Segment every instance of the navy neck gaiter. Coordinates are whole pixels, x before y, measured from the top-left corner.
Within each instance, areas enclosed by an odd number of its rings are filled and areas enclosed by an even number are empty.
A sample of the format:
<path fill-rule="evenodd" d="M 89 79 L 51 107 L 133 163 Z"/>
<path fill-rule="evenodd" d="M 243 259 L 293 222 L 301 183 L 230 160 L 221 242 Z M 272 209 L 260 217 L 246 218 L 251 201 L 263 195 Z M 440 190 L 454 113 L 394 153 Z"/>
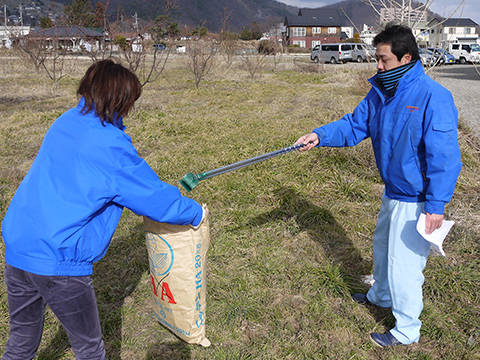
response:
<path fill-rule="evenodd" d="M 377 71 L 378 78 L 383 86 L 386 92 L 390 97 L 394 95 L 397 85 L 402 76 L 415 65 L 416 61 L 411 61 L 408 63 L 389 70 L 383 71 Z"/>

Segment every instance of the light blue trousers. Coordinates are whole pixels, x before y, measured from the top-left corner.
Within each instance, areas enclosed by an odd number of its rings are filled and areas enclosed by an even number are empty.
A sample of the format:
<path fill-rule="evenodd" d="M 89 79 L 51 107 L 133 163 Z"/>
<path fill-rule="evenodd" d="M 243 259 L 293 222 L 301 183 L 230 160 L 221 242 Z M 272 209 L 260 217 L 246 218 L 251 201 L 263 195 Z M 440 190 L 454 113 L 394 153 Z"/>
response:
<path fill-rule="evenodd" d="M 396 321 L 395 327 L 390 330 L 393 336 L 403 344 L 418 342 L 420 335 L 421 322 L 418 317 L 423 309 L 422 288 L 424 281 L 423 270 L 426 264 L 430 249 L 430 244 L 416 231 L 416 226 L 419 216 L 424 210 L 424 203 L 408 203 L 390 199 L 382 195 L 382 204 L 373 238 L 374 284 L 367 294 L 369 301 L 381 307 L 391 307 Z"/>

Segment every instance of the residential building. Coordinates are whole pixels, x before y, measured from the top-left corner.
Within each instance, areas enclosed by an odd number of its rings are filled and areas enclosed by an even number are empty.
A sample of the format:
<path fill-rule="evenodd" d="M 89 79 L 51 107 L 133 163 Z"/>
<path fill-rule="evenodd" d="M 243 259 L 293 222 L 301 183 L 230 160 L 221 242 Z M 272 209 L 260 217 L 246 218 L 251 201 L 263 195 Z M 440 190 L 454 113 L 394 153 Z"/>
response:
<path fill-rule="evenodd" d="M 430 46 L 444 46 L 454 42 L 475 43 L 480 43 L 479 35 L 476 31 L 476 29 L 479 25 L 469 18 L 450 18 L 445 20 L 432 19 L 428 24 L 429 34 L 429 42 Z"/>
<path fill-rule="evenodd" d="M 341 27 L 342 27 L 340 15 L 338 9 L 300 9 L 297 16 L 285 16 L 286 38 L 286 45 L 298 45 L 305 48 L 312 48 L 318 44 L 339 42 L 341 38 Z"/>
<path fill-rule="evenodd" d="M 2 47 L 11 48 L 12 45 L 14 41 L 14 39 L 24 36 L 28 35 L 30 31 L 30 27 L 28 26 L 0 26 L 0 48 Z"/>
<path fill-rule="evenodd" d="M 364 43 L 372 46 L 374 37 L 377 35 L 373 26 L 370 26 L 366 24 L 364 24 L 363 27 L 363 29 L 360 34 L 360 38 L 363 43 L 364 41 Z"/>
<path fill-rule="evenodd" d="M 74 52 L 80 51 L 83 49 L 90 51 L 98 50 L 103 46 L 104 34 L 100 32 L 90 29 L 77 26 L 56 26 L 50 28 L 42 29 L 31 32 L 28 37 L 28 41 L 40 41 L 44 43 L 47 48 L 51 48 L 60 46 L 64 49 Z"/>
<path fill-rule="evenodd" d="M 262 36 L 260 40 L 268 40 L 272 41 L 276 43 L 282 43 L 284 34 L 286 33 L 286 29 L 284 23 L 278 23 L 274 26 L 270 27 L 268 31 L 262 34 Z"/>
<path fill-rule="evenodd" d="M 413 24 L 419 22 L 427 22 L 427 18 L 426 9 L 423 5 L 419 7 L 414 8 L 409 5 L 406 5 L 402 7 L 391 7 L 389 8 L 385 7 L 380 9 L 380 23 L 385 23 L 393 21 L 399 21 L 403 23 L 409 24 Z"/>
<path fill-rule="evenodd" d="M 121 50 L 121 48 L 118 44 L 114 44 L 115 37 L 120 37 L 125 39 L 126 43 L 130 46 L 132 52 L 137 53 L 141 53 L 146 50 L 144 47 L 145 43 L 153 40 L 152 35 L 147 32 L 143 33 L 131 32 L 123 32 L 113 33 L 105 32 L 105 39 L 106 47 L 116 52 Z"/>
<path fill-rule="evenodd" d="M 426 22 L 419 22 L 412 28 L 412 32 L 416 39 L 418 44 L 420 48 L 426 48 L 430 46 L 429 41 L 429 36 L 428 23 Z"/>
<path fill-rule="evenodd" d="M 352 26 L 342 26 L 341 29 L 341 33 L 344 33 L 346 38 L 349 39 L 353 38 L 354 36 L 354 27 Z"/>

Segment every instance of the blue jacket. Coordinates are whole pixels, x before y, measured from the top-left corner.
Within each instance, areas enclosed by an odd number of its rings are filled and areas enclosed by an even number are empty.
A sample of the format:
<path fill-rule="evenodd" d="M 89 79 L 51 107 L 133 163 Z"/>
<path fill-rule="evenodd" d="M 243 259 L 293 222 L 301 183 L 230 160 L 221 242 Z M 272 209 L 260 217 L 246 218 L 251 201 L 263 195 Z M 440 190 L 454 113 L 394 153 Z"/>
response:
<path fill-rule="evenodd" d="M 191 224 L 195 226 L 200 223 L 203 213 L 201 205 L 191 199 L 182 196 L 177 188 L 162 182 L 156 174 L 143 159 L 139 157 L 120 119 L 116 126 L 108 123 L 104 126 L 93 111 L 84 115 L 80 113 L 85 101 L 81 99 L 77 107 L 69 110 L 58 118 L 47 132 L 36 159 L 13 197 L 2 224 L 2 235 L 6 246 L 5 259 L 10 265 L 39 275 L 62 276 L 84 276 L 92 274 L 92 264 L 104 257 L 125 206 L 138 215 L 144 215 L 155 221 L 184 225 Z"/>
<path fill-rule="evenodd" d="M 425 202 L 425 212 L 443 215 L 445 204 L 450 201 L 462 166 L 457 133 L 458 112 L 454 104 L 451 93 L 424 73 L 420 60 L 399 81 L 394 95 L 389 98 L 378 84 L 377 74 L 369 80 L 373 87 L 352 113 L 345 115 L 342 119 L 313 130 L 320 139 L 319 146 L 342 147 L 353 146 L 370 137 L 372 142 L 378 169 L 385 184 L 385 195 L 389 198 L 406 202 Z"/>

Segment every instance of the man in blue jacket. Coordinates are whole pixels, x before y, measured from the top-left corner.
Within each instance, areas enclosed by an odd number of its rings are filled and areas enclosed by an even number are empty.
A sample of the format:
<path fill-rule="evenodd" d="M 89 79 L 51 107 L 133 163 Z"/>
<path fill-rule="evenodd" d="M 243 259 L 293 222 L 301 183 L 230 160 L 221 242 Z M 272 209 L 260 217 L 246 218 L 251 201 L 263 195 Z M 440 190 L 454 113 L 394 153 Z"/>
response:
<path fill-rule="evenodd" d="M 397 25 L 388 25 L 385 29 L 375 37 L 377 63 L 377 74 L 369 80 L 373 87 L 351 114 L 347 114 L 339 120 L 316 129 L 312 133 L 300 137 L 297 142 L 306 144 L 300 151 L 310 150 L 316 146 L 343 147 L 356 145 L 367 138 L 371 138 L 378 169 L 385 185 L 381 208 L 373 238 L 373 274 L 375 282 L 367 294 L 354 294 L 352 298 L 359 303 L 390 308 L 396 320 L 395 327 L 385 334 L 371 333 L 371 340 L 375 344 L 382 347 L 419 342 L 421 322 L 419 316 L 423 308 L 422 294 L 423 272 L 429 254 L 430 244 L 415 230 L 420 213 L 426 213 L 426 233 L 430 234 L 442 225 L 445 204 L 450 201 L 462 166 L 460 158 L 457 130 L 458 113 L 450 92 L 426 75 L 422 67 L 415 38 L 408 27 Z"/>
<path fill-rule="evenodd" d="M 13 198 L 2 223 L 2 234 L 5 245 L 5 281 L 7 286 L 10 320 L 10 335 L 2 359 L 31 359 L 35 357 L 42 336 L 45 307 L 49 306 L 67 332 L 76 359 L 101 360 L 106 359 L 95 295 L 91 277 L 93 264 L 105 255 L 124 208 L 157 221 L 180 225 L 199 226 L 204 216 L 202 206 L 193 200 L 182 196 L 177 188 L 162 182 L 146 162 L 139 156 L 123 126 L 123 117 L 127 115 L 140 95 L 142 88 L 137 76 L 124 67 L 109 60 L 103 60 L 90 66 L 80 83 L 77 93 L 82 97 L 78 106 L 67 111 L 54 122 L 46 134 L 36 158 Z"/>

